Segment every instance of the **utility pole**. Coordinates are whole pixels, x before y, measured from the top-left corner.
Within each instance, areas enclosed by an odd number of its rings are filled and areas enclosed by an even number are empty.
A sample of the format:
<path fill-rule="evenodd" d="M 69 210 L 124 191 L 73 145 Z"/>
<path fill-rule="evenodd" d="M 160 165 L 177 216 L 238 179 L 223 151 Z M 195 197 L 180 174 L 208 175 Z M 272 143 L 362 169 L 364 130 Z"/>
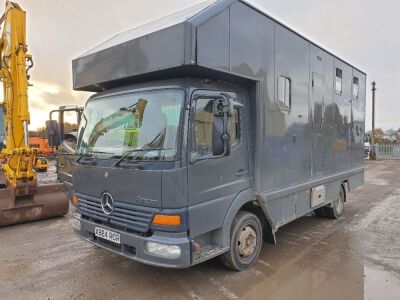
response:
<path fill-rule="evenodd" d="M 376 160 L 375 141 L 375 105 L 376 87 L 376 81 L 372 82 L 372 133 L 371 140 L 370 157 L 372 160 Z"/>

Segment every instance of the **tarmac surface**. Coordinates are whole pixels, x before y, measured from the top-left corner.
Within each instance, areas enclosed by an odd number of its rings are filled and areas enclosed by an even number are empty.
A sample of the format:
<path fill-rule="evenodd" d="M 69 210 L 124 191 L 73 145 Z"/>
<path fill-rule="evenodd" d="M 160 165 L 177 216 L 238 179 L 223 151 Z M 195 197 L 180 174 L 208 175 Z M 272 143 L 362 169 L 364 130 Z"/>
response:
<path fill-rule="evenodd" d="M 73 232 L 71 216 L 9 227 L 0 229 L 0 299 L 220 299 L 400 299 L 400 162 L 367 163 L 366 186 L 348 195 L 344 216 L 338 220 L 321 219 L 311 215 L 302 218 L 280 229 L 277 235 L 277 245 L 264 244 L 258 263 L 249 271 L 238 273 L 226 270 L 216 259 L 186 270 L 174 270 L 154 268 L 140 264 L 98 248 L 80 240 Z"/>

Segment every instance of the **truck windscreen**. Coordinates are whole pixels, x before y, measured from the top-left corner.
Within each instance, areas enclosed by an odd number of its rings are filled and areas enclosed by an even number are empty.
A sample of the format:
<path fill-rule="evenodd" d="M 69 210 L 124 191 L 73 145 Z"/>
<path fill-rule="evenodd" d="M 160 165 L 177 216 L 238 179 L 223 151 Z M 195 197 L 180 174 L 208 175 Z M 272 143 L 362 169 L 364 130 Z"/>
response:
<path fill-rule="evenodd" d="M 105 153 L 110 157 L 122 157 L 126 155 L 135 160 L 157 160 L 166 161 L 175 160 L 178 152 L 178 141 L 184 96 L 184 91 L 171 89 L 137 93 L 131 93 L 115 96 L 102 97 L 89 101 L 84 111 L 78 137 L 77 153 L 81 155 L 90 155 L 98 153 Z"/>

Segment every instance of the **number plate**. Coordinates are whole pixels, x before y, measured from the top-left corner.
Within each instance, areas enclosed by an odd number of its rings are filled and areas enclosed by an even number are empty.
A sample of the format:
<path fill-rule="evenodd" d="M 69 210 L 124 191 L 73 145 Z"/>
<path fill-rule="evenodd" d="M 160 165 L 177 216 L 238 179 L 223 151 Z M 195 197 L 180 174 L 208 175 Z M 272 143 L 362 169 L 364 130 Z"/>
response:
<path fill-rule="evenodd" d="M 96 227 L 95 228 L 95 236 L 115 243 L 120 244 L 120 234 L 102 228 Z"/>

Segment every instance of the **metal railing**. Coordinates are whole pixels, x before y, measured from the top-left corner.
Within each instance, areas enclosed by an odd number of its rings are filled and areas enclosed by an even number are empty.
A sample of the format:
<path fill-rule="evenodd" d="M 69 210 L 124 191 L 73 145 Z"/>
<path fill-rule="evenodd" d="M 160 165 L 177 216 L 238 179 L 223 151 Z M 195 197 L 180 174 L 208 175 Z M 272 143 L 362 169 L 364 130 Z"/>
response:
<path fill-rule="evenodd" d="M 376 147 L 375 148 L 377 160 L 400 160 L 400 145 L 390 144 L 378 144 L 374 146 Z"/>

